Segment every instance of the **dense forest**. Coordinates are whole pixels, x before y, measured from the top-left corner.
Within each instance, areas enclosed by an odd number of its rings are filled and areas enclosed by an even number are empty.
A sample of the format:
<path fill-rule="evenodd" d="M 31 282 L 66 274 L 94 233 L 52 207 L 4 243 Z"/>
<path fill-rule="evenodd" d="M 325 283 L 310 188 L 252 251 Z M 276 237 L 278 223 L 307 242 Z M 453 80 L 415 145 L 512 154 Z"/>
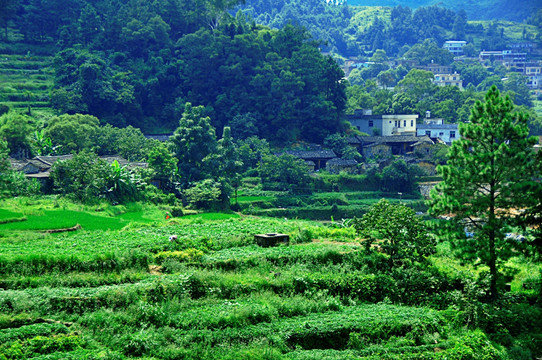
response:
<path fill-rule="evenodd" d="M 343 75 L 335 61 L 322 55 L 306 31 L 292 26 L 277 30 L 261 27 L 250 21 L 240 12 L 236 18 L 225 12 L 237 2 L 191 2 L 166 0 L 150 3 L 131 1 L 108 2 L 64 1 L 22 1 L 12 16 L 13 24 L 27 42 L 55 46 L 55 85 L 51 95 L 51 103 L 60 113 L 83 113 L 95 115 L 103 122 L 123 127 L 129 125 L 138 127 L 147 132 L 171 131 L 175 128 L 187 102 L 205 106 L 214 126 L 219 131 L 237 115 L 255 122 L 254 134 L 282 142 L 300 139 L 318 141 L 340 129 L 340 119 L 345 103 L 344 86 L 340 81 Z"/>

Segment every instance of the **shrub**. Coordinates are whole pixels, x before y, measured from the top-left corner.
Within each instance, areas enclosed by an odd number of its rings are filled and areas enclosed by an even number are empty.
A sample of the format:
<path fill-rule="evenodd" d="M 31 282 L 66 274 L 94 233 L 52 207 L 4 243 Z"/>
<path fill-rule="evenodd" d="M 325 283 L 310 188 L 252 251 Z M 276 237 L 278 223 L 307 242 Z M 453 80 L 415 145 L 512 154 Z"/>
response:
<path fill-rule="evenodd" d="M 179 251 L 167 251 L 158 253 L 154 257 L 159 264 L 163 263 L 167 259 L 174 259 L 180 262 L 193 262 L 198 261 L 204 256 L 204 252 L 198 249 L 190 248 L 185 250 Z"/>

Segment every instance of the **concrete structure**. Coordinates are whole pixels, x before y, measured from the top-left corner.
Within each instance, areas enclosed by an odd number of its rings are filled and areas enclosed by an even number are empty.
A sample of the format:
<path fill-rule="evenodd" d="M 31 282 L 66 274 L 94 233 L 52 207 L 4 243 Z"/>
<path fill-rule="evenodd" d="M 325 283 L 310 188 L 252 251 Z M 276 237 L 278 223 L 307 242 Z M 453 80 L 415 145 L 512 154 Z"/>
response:
<path fill-rule="evenodd" d="M 524 70 L 523 69 L 523 74 L 527 76 L 527 84 L 529 88 L 534 89 L 538 89 L 542 87 L 542 65 L 534 63 L 529 63 L 531 64 L 526 64 Z"/>
<path fill-rule="evenodd" d="M 442 140 L 447 144 L 449 144 L 460 137 L 457 124 L 441 124 L 428 123 L 418 125 L 417 132 L 417 136 L 423 136 L 425 135 L 431 138 L 437 138 Z"/>
<path fill-rule="evenodd" d="M 448 74 L 452 73 L 453 69 L 452 66 L 443 65 L 435 64 L 429 64 L 425 66 L 419 66 L 416 68 L 423 70 L 432 72 L 434 75 L 439 74 Z"/>
<path fill-rule="evenodd" d="M 460 88 L 461 90 L 463 87 L 463 82 L 461 79 L 461 75 L 456 73 L 454 74 L 436 74 L 433 82 L 437 85 L 440 86 L 456 86 Z"/>
<path fill-rule="evenodd" d="M 347 115 L 347 119 L 356 129 L 369 135 L 381 136 L 404 135 L 412 135 L 416 134 L 416 121 L 419 115 L 373 115 L 370 110 L 356 110 L 355 115 Z"/>
<path fill-rule="evenodd" d="M 443 46 L 443 48 L 451 52 L 454 56 L 458 56 L 463 55 L 463 52 L 462 48 L 468 43 L 465 41 L 446 41 Z"/>
<path fill-rule="evenodd" d="M 480 52 L 479 57 L 479 62 L 488 61 L 493 61 L 502 64 L 506 66 L 518 66 L 523 67 L 526 61 L 526 53 L 513 51 L 514 50 L 503 50 L 501 51 L 484 51 Z"/>

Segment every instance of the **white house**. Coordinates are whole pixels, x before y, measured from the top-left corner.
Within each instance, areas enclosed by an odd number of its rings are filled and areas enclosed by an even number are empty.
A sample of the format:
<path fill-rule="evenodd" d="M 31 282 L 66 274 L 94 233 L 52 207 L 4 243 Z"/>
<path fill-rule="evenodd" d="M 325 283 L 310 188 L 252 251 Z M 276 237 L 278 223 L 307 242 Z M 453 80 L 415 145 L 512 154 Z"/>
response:
<path fill-rule="evenodd" d="M 443 141 L 449 144 L 460 137 L 457 124 L 427 123 L 419 124 L 417 128 L 417 136 L 422 136 L 426 135 L 432 138 L 439 138 Z"/>
<path fill-rule="evenodd" d="M 463 55 L 463 52 L 462 48 L 468 43 L 465 41 L 446 41 L 443 46 L 443 48 L 451 52 L 454 56 L 458 56 Z"/>
<path fill-rule="evenodd" d="M 370 110 L 356 110 L 355 115 L 347 115 L 347 120 L 357 129 L 372 136 L 412 135 L 416 135 L 416 121 L 419 115 L 373 115 Z"/>
<path fill-rule="evenodd" d="M 435 84 L 439 86 L 456 86 L 460 88 L 461 90 L 463 87 L 463 82 L 460 74 L 455 73 L 453 74 L 435 74 L 434 81 Z"/>

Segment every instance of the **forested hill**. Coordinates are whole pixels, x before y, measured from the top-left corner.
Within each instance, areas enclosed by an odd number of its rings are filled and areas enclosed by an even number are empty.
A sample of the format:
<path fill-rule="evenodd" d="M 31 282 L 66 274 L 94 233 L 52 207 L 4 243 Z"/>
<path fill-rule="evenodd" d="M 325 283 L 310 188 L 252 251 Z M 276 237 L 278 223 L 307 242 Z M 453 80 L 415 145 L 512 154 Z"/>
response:
<path fill-rule="evenodd" d="M 235 17 L 228 14 L 241 0 L 158 0 L 150 2 L 135 0 L 107 1 L 61 0 L 10 0 L 0 2 L 0 24 L 5 30 L 0 34 L 5 54 L 12 53 L 28 45 L 50 49 L 54 55 L 55 84 L 51 94 L 51 103 L 59 113 L 95 115 L 103 122 L 121 127 L 131 125 L 149 132 L 172 132 L 177 126 L 187 102 L 204 107 L 219 135 L 224 126 L 235 122 L 240 131 L 280 142 L 300 140 L 321 142 L 326 136 L 339 130 L 345 102 L 344 85 L 340 82 L 344 75 L 334 59 L 323 56 L 306 31 L 299 27 L 287 26 L 279 30 L 266 28 L 246 19 L 242 13 Z"/>
<path fill-rule="evenodd" d="M 536 32 L 529 28 L 539 26 L 542 12 L 542 6 L 538 6 L 538 10 L 525 13 L 521 23 L 514 23 L 516 28 L 505 33 L 498 21 L 472 22 L 472 17 L 464 9 L 452 10 L 447 3 L 428 6 L 418 6 L 430 2 L 426 0 L 410 1 L 403 2 L 415 7 L 399 5 L 394 7 L 378 6 L 351 6 L 351 0 L 346 3 L 320 0 L 284 0 L 279 2 L 271 0 L 247 0 L 241 9 L 258 23 L 267 25 L 273 28 L 280 28 L 292 21 L 305 27 L 317 39 L 321 41 L 323 50 L 347 57 L 357 56 L 383 49 L 391 57 L 401 56 L 416 44 L 431 38 L 439 47 L 444 41 L 462 39 L 485 50 L 499 50 L 507 46 L 507 42 L 519 40 L 517 36 L 513 39 L 508 36 L 519 31 L 522 40 L 533 40 L 537 38 Z M 501 6 L 507 6 L 505 14 L 512 15 L 517 8 L 524 10 L 536 5 L 534 0 L 521 2 L 521 6 L 508 4 L 508 0 L 502 0 L 491 9 L 496 11 Z M 471 6 L 470 12 L 478 13 L 487 11 L 473 7 L 466 2 L 465 6 Z"/>
<path fill-rule="evenodd" d="M 399 6 L 406 6 L 412 8 L 417 8 L 421 6 L 428 6 L 437 4 L 448 8 L 457 11 L 464 9 L 471 20 L 489 20 L 498 19 L 516 21 L 522 21 L 538 9 L 542 7 L 542 1 L 538 0 L 524 0 L 520 1 L 512 0 L 448 0 L 444 1 L 434 0 L 348 0 L 347 3 L 354 6 L 386 6 L 390 7 Z"/>

